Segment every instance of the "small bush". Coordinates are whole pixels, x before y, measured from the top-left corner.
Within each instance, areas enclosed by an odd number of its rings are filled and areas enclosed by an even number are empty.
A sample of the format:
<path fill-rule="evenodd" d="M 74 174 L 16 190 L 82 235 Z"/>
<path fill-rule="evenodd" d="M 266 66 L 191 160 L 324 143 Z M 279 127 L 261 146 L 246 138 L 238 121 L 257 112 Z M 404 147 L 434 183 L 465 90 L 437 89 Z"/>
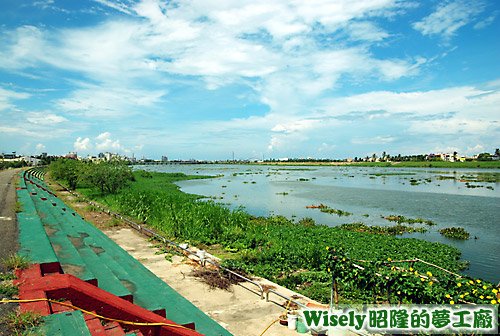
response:
<path fill-rule="evenodd" d="M 0 295 L 7 297 L 13 297 L 13 296 L 18 294 L 18 287 L 10 283 L 6 283 L 0 283 Z"/>
<path fill-rule="evenodd" d="M 6 269 L 10 270 L 25 269 L 29 267 L 31 263 L 29 259 L 26 257 L 18 255 L 12 255 L 12 256 L 5 258 L 2 262 L 2 263 Z"/>

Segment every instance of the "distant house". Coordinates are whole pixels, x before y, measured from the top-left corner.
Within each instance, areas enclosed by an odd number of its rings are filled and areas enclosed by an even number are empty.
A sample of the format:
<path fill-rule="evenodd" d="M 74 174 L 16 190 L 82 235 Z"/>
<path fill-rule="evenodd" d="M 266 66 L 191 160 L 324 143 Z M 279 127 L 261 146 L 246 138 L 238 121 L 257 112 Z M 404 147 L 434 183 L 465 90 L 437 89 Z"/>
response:
<path fill-rule="evenodd" d="M 28 156 L 23 156 L 22 159 L 23 160 L 30 166 L 35 166 L 40 164 L 41 163 L 41 159 L 38 159 L 34 157 Z"/>

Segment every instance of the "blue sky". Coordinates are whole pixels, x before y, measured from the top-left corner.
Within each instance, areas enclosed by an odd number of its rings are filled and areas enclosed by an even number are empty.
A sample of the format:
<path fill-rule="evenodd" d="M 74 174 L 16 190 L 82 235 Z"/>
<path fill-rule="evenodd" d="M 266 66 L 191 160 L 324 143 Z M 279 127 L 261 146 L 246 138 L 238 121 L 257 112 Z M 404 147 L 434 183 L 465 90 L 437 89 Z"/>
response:
<path fill-rule="evenodd" d="M 84 155 L 108 151 L 156 158 L 165 155 L 172 159 L 228 159 L 234 152 L 237 159 L 297 157 L 338 158 L 370 155 L 374 153 L 406 154 L 457 151 L 464 154 L 492 151 L 499 146 L 500 132 L 500 1 L 490 0 L 465 1 L 331 0 L 209 0 L 171 1 L 149 0 L 39 0 L 35 1 L 5 0 L 0 3 L 0 151 L 33 154 L 44 152 L 62 155 L 72 150 Z"/>

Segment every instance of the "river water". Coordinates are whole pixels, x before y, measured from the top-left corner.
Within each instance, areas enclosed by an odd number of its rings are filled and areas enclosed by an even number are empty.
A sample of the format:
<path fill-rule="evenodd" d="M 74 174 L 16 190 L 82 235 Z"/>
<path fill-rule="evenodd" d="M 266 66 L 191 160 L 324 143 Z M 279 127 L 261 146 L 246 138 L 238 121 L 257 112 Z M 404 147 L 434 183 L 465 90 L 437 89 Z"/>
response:
<path fill-rule="evenodd" d="M 438 225 L 429 227 L 428 232 L 406 234 L 401 237 L 410 237 L 448 244 L 460 248 L 463 258 L 471 263 L 464 273 L 498 283 L 500 277 L 500 182 L 471 182 L 476 176 L 486 173 L 500 173 L 500 170 L 446 169 L 440 168 L 390 168 L 323 166 L 306 166 L 218 165 L 163 165 L 136 167 L 145 170 L 164 172 L 181 172 L 193 175 L 222 175 L 218 178 L 178 182 L 183 192 L 208 196 L 233 208 L 242 207 L 249 213 L 256 216 L 281 215 L 297 220 L 309 216 L 318 223 L 333 226 L 345 223 L 362 222 L 368 225 L 393 225 L 381 217 L 391 215 L 402 215 L 409 218 L 422 218 L 431 220 Z M 452 226 L 464 227 L 471 235 L 471 239 L 463 241 L 446 238 L 437 231 L 441 228 Z M 305 207 L 319 204 L 350 212 L 351 216 L 340 216 Z"/>

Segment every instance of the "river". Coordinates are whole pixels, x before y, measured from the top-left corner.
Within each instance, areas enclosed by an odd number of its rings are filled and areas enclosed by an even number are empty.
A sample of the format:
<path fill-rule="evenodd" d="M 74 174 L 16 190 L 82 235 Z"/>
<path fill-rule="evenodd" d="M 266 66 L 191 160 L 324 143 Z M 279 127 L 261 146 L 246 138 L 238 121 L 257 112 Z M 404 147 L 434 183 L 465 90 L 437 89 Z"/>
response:
<path fill-rule="evenodd" d="M 390 215 L 402 215 L 409 218 L 422 218 L 436 222 L 436 226 L 428 227 L 428 232 L 406 234 L 402 236 L 449 244 L 461 250 L 462 258 L 470 262 L 470 266 L 464 273 L 496 283 L 500 281 L 499 265 L 500 261 L 500 182 L 473 182 L 476 177 L 486 173 L 500 173 L 500 170 L 425 168 L 388 168 L 329 166 L 274 166 L 252 165 L 163 165 L 136 167 L 140 169 L 162 172 L 180 172 L 193 175 L 222 175 L 214 179 L 191 180 L 178 183 L 184 192 L 207 196 L 232 208 L 242 207 L 249 213 L 256 216 L 283 215 L 290 219 L 298 220 L 305 217 L 312 217 L 317 223 L 333 226 L 345 223 L 362 222 L 368 225 L 393 225 L 382 217 Z M 441 228 L 452 226 L 464 227 L 471 235 L 471 239 L 463 241 L 444 237 L 437 231 Z M 324 213 L 305 206 L 322 204 L 351 213 L 350 217 Z"/>

